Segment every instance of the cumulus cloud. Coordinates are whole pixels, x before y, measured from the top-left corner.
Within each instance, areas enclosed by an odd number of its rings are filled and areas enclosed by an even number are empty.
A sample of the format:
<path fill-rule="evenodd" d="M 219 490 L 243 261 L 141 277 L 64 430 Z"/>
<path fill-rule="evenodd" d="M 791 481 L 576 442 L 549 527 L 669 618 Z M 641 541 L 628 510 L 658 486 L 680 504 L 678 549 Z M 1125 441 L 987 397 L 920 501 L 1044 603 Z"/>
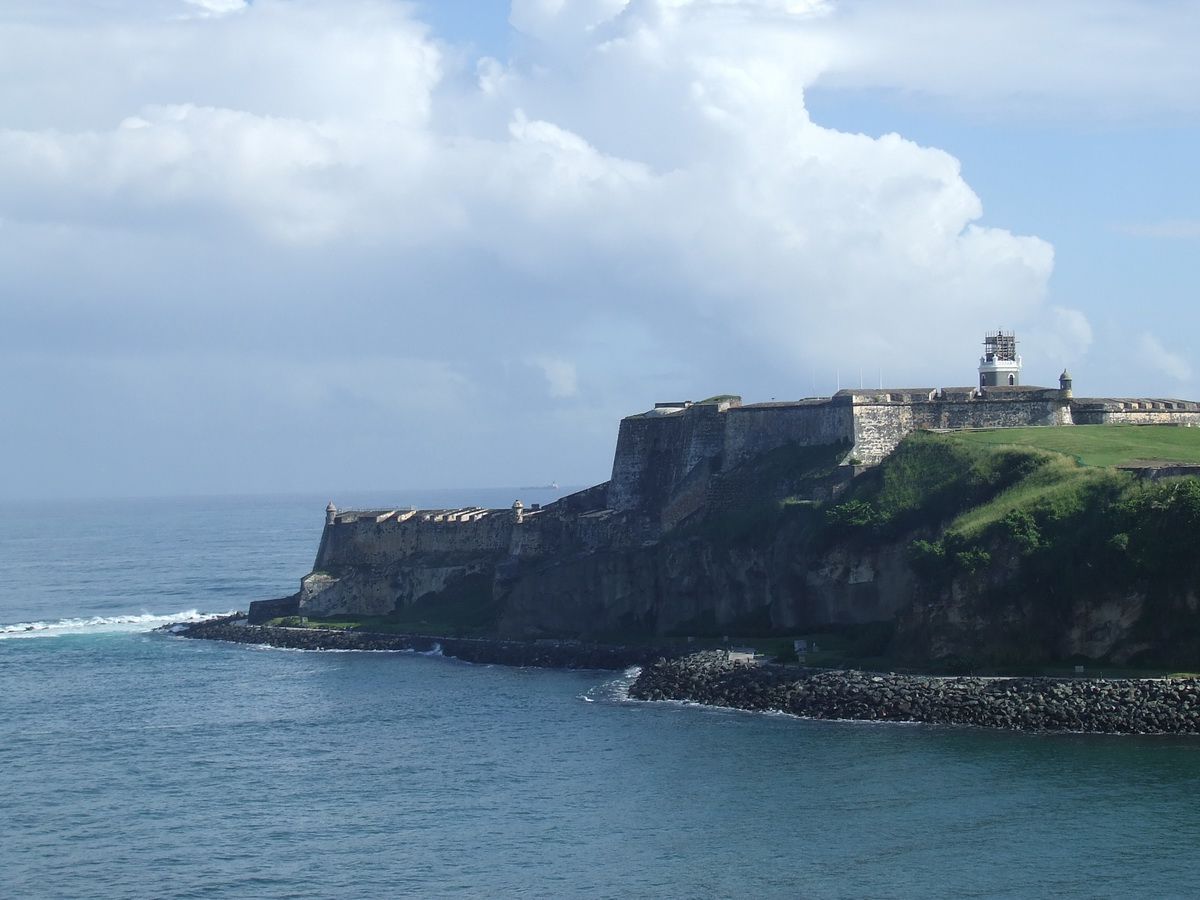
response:
<path fill-rule="evenodd" d="M 1158 338 L 1149 333 L 1143 333 L 1139 337 L 1136 345 L 1143 364 L 1179 382 L 1189 382 L 1193 375 L 1193 368 L 1187 357 L 1164 346 Z"/>
<path fill-rule="evenodd" d="M 578 392 L 578 375 L 575 365 L 571 361 L 559 358 L 542 356 L 533 358 L 530 362 L 541 371 L 546 381 L 548 391 L 551 397 L 560 398 L 567 398 L 575 396 Z"/>
<path fill-rule="evenodd" d="M 829 86 L 907 91 L 940 97 L 983 116 L 1000 113 L 1100 120 L 1160 118 L 1177 125 L 1181 117 L 1195 118 L 1200 111 L 1200 99 L 1190 86 L 1200 80 L 1200 62 L 1193 50 L 1200 33 L 1200 20 L 1192 3 L 1147 3 L 1136 0 L 1058 0 L 1052 4 L 1031 0 L 842 0 L 820 30 L 836 48 L 819 80 Z"/>
<path fill-rule="evenodd" d="M 247 366 L 243 389 L 259 406 L 276 402 L 281 382 L 333 410 L 347 390 L 315 394 L 299 360 L 336 386 L 374 377 L 373 395 L 432 390 L 418 370 L 456 387 L 437 408 L 447 429 L 479 434 L 489 421 L 545 425 L 537 396 L 582 404 L 600 427 L 662 395 L 704 395 L 727 390 L 778 397 L 807 395 L 815 375 L 862 367 L 913 383 L 968 382 L 982 323 L 1029 329 L 1067 347 L 1085 347 L 1090 334 L 1082 312 L 1050 309 L 1045 298 L 1054 255 L 1046 241 L 979 224 L 983 208 L 952 155 L 891 133 L 877 138 L 825 128 L 806 112 L 803 89 L 839 69 L 848 52 L 833 4 L 776 0 L 517 0 L 510 18 L 531 40 L 512 60 L 462 61 L 404 6 L 377 0 L 158 1 L 144 6 L 116 3 L 110 17 L 81 26 L 49 14 L 0 16 L 0 40 L 18 50 L 0 65 L 0 286 L 5 320 L 50 365 L 66 351 L 118 355 L 151 379 L 164 349 L 205 371 L 213 358 L 287 360 L 289 364 Z M 333 366 L 333 360 L 391 359 L 373 371 Z M 430 453 L 435 444 L 404 431 L 406 453 Z M 587 454 L 580 468 L 603 469 L 606 446 Z M 540 390 L 524 382 L 521 371 L 541 374 Z M 220 406 L 219 377 L 207 402 Z"/>
<path fill-rule="evenodd" d="M 1093 329 L 1085 314 L 1080 310 L 1050 305 L 1044 315 L 1030 328 L 1019 335 L 1021 354 L 1032 365 L 1025 382 L 1053 385 L 1060 368 L 1078 368 L 1079 361 L 1084 359 L 1093 339 Z"/>

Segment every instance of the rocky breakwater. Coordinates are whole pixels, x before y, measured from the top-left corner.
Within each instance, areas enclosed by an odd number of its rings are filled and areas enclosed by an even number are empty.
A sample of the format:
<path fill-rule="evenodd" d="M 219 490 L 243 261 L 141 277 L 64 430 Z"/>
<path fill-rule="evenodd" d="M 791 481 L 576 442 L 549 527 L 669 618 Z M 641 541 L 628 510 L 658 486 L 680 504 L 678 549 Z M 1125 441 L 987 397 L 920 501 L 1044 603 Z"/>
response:
<path fill-rule="evenodd" d="M 530 667 L 579 669 L 621 669 L 634 665 L 646 665 L 672 651 L 665 647 L 634 647 L 594 644 L 571 641 L 512 641 L 481 638 L 462 638 L 409 634 L 391 634 L 329 629 L 295 628 L 246 624 L 244 617 L 237 615 L 212 619 L 197 623 L 183 623 L 165 626 L 161 630 L 183 637 L 306 650 L 338 650 L 440 652 L 444 656 L 475 663 Z"/>
<path fill-rule="evenodd" d="M 673 659 L 663 659 L 644 669 L 629 690 L 630 697 L 641 700 L 676 700 L 749 710 L 776 710 L 808 718 L 895 721 L 981 726 L 1034 731 L 1066 731 L 1100 733 L 1200 734 L 1200 679 L 1079 679 L 944 677 L 788 668 L 774 665 L 757 666 L 728 660 L 722 652 L 706 652 Z"/>

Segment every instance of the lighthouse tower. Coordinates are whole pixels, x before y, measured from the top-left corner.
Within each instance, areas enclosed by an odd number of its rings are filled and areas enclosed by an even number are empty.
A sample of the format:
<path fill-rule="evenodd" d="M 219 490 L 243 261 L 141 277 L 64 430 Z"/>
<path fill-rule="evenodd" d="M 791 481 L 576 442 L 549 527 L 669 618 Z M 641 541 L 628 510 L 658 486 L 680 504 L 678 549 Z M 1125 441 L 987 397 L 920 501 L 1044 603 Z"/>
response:
<path fill-rule="evenodd" d="M 983 388 L 1003 386 L 1016 386 L 1020 384 L 1021 357 L 1016 353 L 1016 343 L 1015 332 L 999 331 L 986 333 L 984 343 L 984 354 L 980 357 L 979 374 L 979 386 Z"/>

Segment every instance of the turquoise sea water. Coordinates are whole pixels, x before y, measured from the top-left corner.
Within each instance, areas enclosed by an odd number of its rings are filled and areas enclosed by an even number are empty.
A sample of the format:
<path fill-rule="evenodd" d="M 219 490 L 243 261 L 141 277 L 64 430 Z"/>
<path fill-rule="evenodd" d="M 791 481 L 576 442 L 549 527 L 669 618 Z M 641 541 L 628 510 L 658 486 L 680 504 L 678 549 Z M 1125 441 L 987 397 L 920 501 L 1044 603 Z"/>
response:
<path fill-rule="evenodd" d="M 412 654 L 305 653 L 189 641 L 146 632 L 162 616 L 223 611 L 291 591 L 315 553 L 326 498 L 308 497 L 0 506 L 0 710 L 0 897 L 394 897 L 398 896 L 691 897 L 1190 897 L 1200 893 L 1195 861 L 1200 844 L 1200 743 L 1193 739 L 1020 734 L 922 726 L 832 723 L 623 700 L 624 675 L 489 668 Z M 510 492 L 361 499 L 408 504 L 511 503 Z"/>

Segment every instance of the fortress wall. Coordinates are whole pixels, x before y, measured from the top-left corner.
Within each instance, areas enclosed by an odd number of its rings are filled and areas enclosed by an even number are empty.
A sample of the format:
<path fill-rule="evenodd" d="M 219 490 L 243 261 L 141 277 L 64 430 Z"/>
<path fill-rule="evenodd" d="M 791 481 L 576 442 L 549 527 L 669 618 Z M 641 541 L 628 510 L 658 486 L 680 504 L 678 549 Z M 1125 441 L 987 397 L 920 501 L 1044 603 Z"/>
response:
<path fill-rule="evenodd" d="M 918 427 L 950 429 L 1016 427 L 1059 424 L 1059 411 L 1062 404 L 1056 399 L 1047 401 L 1038 399 L 1022 400 L 983 399 L 967 402 L 947 402 L 929 401 L 913 405 L 913 422 Z"/>
<path fill-rule="evenodd" d="M 544 533 L 539 521 L 540 515 L 527 518 L 520 526 L 513 523 L 509 529 L 509 542 L 506 549 L 509 555 L 516 556 L 527 556 L 538 555 L 544 552 Z"/>
<path fill-rule="evenodd" d="M 940 429 L 995 428 L 1070 424 L 1070 410 L 1059 398 L 1057 392 L 1046 390 L 1006 396 L 967 399 L 971 395 L 958 392 L 947 392 L 942 395 L 953 399 L 928 399 L 928 394 L 901 392 L 856 395 L 854 404 L 855 442 L 851 455 L 869 464 L 880 463 L 908 433 L 920 429 Z"/>
<path fill-rule="evenodd" d="M 724 441 L 724 416 L 715 405 L 699 404 L 680 412 L 666 415 L 644 414 L 623 419 L 620 426 L 607 505 L 619 511 L 646 506 L 661 508 L 672 491 L 700 461 L 721 454 Z"/>
<path fill-rule="evenodd" d="M 676 487 L 667 505 L 661 510 L 659 521 L 664 531 L 674 527 L 690 516 L 704 508 L 709 498 L 709 488 L 715 467 L 711 458 L 698 463 Z"/>
<path fill-rule="evenodd" d="M 903 438 L 917 428 L 913 405 L 908 403 L 888 403 L 856 404 L 853 408 L 854 445 L 849 455 L 865 463 L 874 464 L 883 460 L 900 442 Z"/>
<path fill-rule="evenodd" d="M 570 513 L 579 514 L 605 508 L 608 501 L 609 482 L 604 482 L 560 498 L 546 507 L 560 513 Z"/>
<path fill-rule="evenodd" d="M 724 449 L 722 470 L 726 470 L 755 457 L 790 443 L 807 446 L 824 445 L 851 440 L 853 436 L 853 415 L 849 398 L 840 396 L 824 401 L 804 401 L 795 404 L 733 407 L 725 413 Z"/>
<path fill-rule="evenodd" d="M 1136 399 L 1083 399 L 1072 402 L 1073 419 L 1076 424 L 1102 425 L 1107 424 L 1171 424 L 1187 426 L 1200 426 L 1200 404 L 1191 401 Z"/>
<path fill-rule="evenodd" d="M 1200 412 L 1185 411 L 1143 410 L 1135 411 L 1105 412 L 1098 424 L 1113 424 L 1160 425 L 1172 424 L 1190 426 L 1200 426 Z"/>
<path fill-rule="evenodd" d="M 424 522 L 419 515 L 401 522 L 393 518 L 381 522 L 365 519 L 326 525 L 314 570 L 321 570 L 347 565 L 382 566 L 417 553 L 455 553 L 508 552 L 516 525 L 509 511 L 498 511 L 475 521 L 459 522 Z"/>

